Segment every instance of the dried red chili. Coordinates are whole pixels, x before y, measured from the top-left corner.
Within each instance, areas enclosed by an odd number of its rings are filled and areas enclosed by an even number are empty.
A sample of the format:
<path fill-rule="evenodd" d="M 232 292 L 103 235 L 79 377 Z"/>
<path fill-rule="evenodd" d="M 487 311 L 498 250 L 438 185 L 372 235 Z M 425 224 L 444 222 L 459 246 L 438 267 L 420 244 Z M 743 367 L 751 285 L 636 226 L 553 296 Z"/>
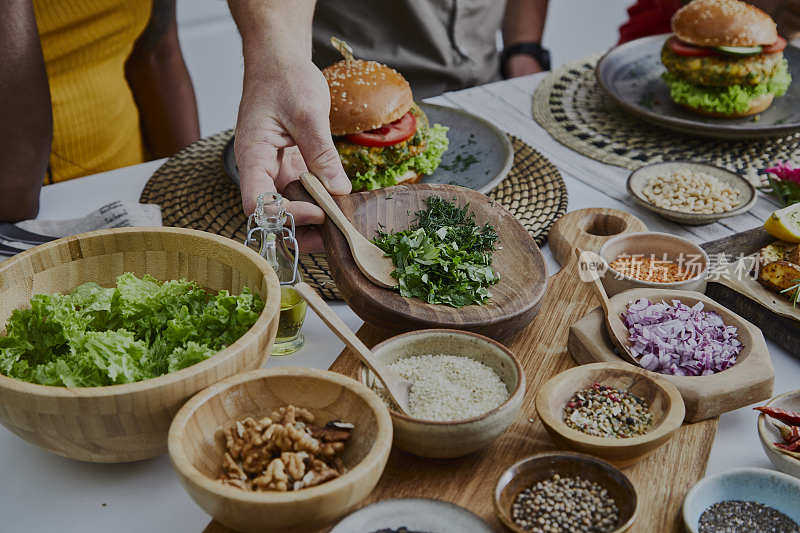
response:
<path fill-rule="evenodd" d="M 800 441 L 795 441 L 789 444 L 783 443 L 774 443 L 776 447 L 780 448 L 787 451 L 794 452 L 800 452 Z"/>
<path fill-rule="evenodd" d="M 800 412 L 790 411 L 784 409 L 765 406 L 754 407 L 754 409 L 761 412 L 770 417 L 792 426 L 800 426 Z"/>

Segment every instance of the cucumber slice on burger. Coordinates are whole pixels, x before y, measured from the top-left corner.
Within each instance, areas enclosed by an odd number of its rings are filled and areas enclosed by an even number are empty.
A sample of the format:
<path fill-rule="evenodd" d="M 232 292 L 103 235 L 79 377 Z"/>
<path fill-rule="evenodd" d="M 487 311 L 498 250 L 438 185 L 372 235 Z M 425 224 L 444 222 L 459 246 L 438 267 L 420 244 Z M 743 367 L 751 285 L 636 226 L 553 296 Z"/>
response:
<path fill-rule="evenodd" d="M 714 48 L 723 53 L 732 55 L 743 56 L 751 55 L 760 54 L 763 50 L 762 46 L 741 47 L 727 46 L 719 46 Z"/>

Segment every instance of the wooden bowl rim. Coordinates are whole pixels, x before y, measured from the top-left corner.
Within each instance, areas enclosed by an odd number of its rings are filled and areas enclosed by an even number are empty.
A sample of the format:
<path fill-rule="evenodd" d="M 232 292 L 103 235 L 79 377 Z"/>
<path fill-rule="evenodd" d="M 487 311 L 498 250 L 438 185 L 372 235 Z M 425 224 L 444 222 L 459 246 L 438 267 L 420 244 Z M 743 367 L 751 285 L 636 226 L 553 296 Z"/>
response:
<path fill-rule="evenodd" d="M 703 248 L 689 240 L 679 236 L 664 232 L 644 231 L 646 232 L 624 233 L 614 236 L 605 242 L 597 253 L 604 261 L 609 271 L 622 279 L 640 284 L 644 287 L 649 288 L 657 288 L 670 289 L 705 278 L 707 276 L 710 264 L 710 260 L 707 254 Z M 670 282 L 655 282 L 637 279 L 623 274 L 614 269 L 605 258 L 603 252 L 609 244 L 633 238 L 642 238 L 649 236 L 661 236 L 670 238 L 680 242 L 686 247 L 699 252 L 699 254 L 704 260 L 704 268 L 695 276 L 682 281 Z"/>
<path fill-rule="evenodd" d="M 548 282 L 547 266 L 542 253 L 535 241 L 521 223 L 504 207 L 487 196 L 472 189 L 448 184 L 433 184 L 415 183 L 397 185 L 379 190 L 385 192 L 402 189 L 413 190 L 427 190 L 456 195 L 459 199 L 468 201 L 472 205 L 481 204 L 502 211 L 507 219 L 518 227 L 519 235 L 535 248 L 532 260 L 541 274 L 542 280 L 530 301 L 524 302 L 520 309 L 513 313 L 495 314 L 491 318 L 477 317 L 468 321 L 454 321 L 452 317 L 458 317 L 469 311 L 469 308 L 486 309 L 485 305 L 481 306 L 474 304 L 460 308 L 456 308 L 441 304 L 429 304 L 416 298 L 406 298 L 393 290 L 374 286 L 374 289 L 390 296 L 385 303 L 366 292 L 360 295 L 368 301 L 370 306 L 400 320 L 408 320 L 412 322 L 428 324 L 433 328 L 444 327 L 474 328 L 502 323 L 519 316 L 524 315 L 539 304 L 545 293 Z M 411 308 L 408 313 L 391 305 L 391 301 L 406 301 L 411 300 L 414 306 L 430 307 L 450 317 L 437 322 L 419 318 Z M 343 240 L 340 230 L 327 218 L 323 230 L 331 234 L 338 233 Z M 352 193 L 348 196 L 367 195 L 376 191 Z M 354 276 L 367 280 L 360 271 L 354 270 Z M 348 247 L 344 253 L 352 259 L 352 255 Z M 325 238 L 326 252 L 330 238 Z M 328 254 L 329 262 L 336 256 Z M 498 283 L 503 283 L 503 276 Z"/>
<path fill-rule="evenodd" d="M 761 412 L 757 418 L 757 429 L 762 445 L 767 447 L 775 453 L 778 453 L 785 460 L 789 463 L 800 467 L 800 459 L 788 455 L 781 452 L 775 445 L 771 435 L 768 435 L 766 426 L 767 420 L 767 416 Z M 767 406 L 774 404 L 773 403 L 786 398 L 797 398 L 800 402 L 800 388 L 780 394 L 768 400 L 764 405 Z"/>
<path fill-rule="evenodd" d="M 657 162 L 641 166 L 630 173 L 626 181 L 626 189 L 637 203 L 657 214 L 673 220 L 679 219 L 683 221 L 689 220 L 706 223 L 710 223 L 725 218 L 742 214 L 750 210 L 757 203 L 758 195 L 755 186 L 739 174 L 726 168 L 717 166 L 703 161 L 679 160 Z M 634 190 L 633 181 L 642 171 L 667 164 L 694 165 L 708 167 L 738 178 L 749 192 L 749 197 L 744 199 L 740 206 L 722 213 L 689 213 L 658 207 Z"/>
<path fill-rule="evenodd" d="M 573 367 L 550 378 L 537 393 L 535 403 L 537 413 L 544 424 L 570 442 L 591 446 L 598 449 L 609 450 L 622 450 L 656 441 L 670 435 L 682 425 L 685 417 L 685 404 L 677 387 L 659 375 L 623 362 L 600 362 Z M 590 374 L 596 370 L 613 369 L 628 374 L 639 376 L 651 382 L 669 398 L 670 407 L 662 421 L 645 434 L 628 438 L 608 438 L 590 435 L 568 427 L 559 416 L 555 416 L 546 407 L 546 400 L 554 388 L 570 376 L 580 374 Z"/>
<path fill-rule="evenodd" d="M 761 334 L 761 330 L 750 322 L 733 311 L 702 293 L 695 291 L 639 287 L 623 291 L 611 297 L 612 306 L 626 297 L 632 299 L 640 296 L 634 293 L 656 292 L 660 294 L 659 299 L 663 300 L 678 299 L 682 301 L 681 297 L 692 298 L 703 301 L 705 310 L 716 311 L 722 316 L 726 314 L 732 317 L 735 324 L 725 324 L 737 326 L 737 331 L 745 329 L 754 337 Z M 737 362 L 726 370 L 709 375 L 691 376 L 685 376 L 662 374 L 641 368 L 655 377 L 667 376 L 674 381 L 697 384 L 701 384 L 718 381 L 720 376 L 728 376 L 727 372 L 733 371 L 740 362 L 738 355 Z M 753 352 L 754 346 L 743 344 L 743 353 L 746 349 L 748 355 Z M 624 363 L 632 368 L 638 368 L 629 363 Z M 724 309 L 724 314 L 718 311 Z"/>
<path fill-rule="evenodd" d="M 248 503 L 265 504 L 287 504 L 310 500 L 336 492 L 357 481 L 382 462 L 382 456 L 388 456 L 392 444 L 393 432 L 392 422 L 385 404 L 374 392 L 354 379 L 335 372 L 311 368 L 293 367 L 281 367 L 270 369 L 262 368 L 234 375 L 199 392 L 184 404 L 175 416 L 170 426 L 167 441 L 169 454 L 174 468 L 193 484 L 216 497 Z M 183 444 L 188 421 L 200 407 L 213 397 L 220 395 L 237 385 L 278 376 L 283 377 L 308 377 L 333 383 L 349 390 L 367 404 L 374 414 L 377 422 L 377 433 L 367 455 L 356 465 L 340 477 L 319 485 L 297 491 L 281 492 L 249 492 L 223 484 L 207 476 L 198 470 L 187 457 Z"/>
<path fill-rule="evenodd" d="M 505 401 L 496 407 L 482 414 L 467 419 L 451 421 L 443 421 L 419 419 L 388 408 L 390 415 L 401 420 L 419 425 L 440 426 L 453 426 L 467 425 L 487 418 L 509 407 L 518 396 L 524 395 L 526 387 L 526 380 L 525 373 L 518 359 L 506 346 L 495 340 L 475 332 L 444 328 L 432 328 L 421 330 L 417 330 L 399 334 L 383 341 L 373 347 L 372 352 L 396 342 L 403 342 L 404 338 L 425 334 L 450 334 L 458 336 L 471 337 L 475 338 L 482 342 L 493 345 L 508 356 L 513 363 L 518 376 L 517 385 Z M 359 382 L 363 383 L 363 373 L 359 373 Z"/>
<path fill-rule="evenodd" d="M 550 457 L 566 459 L 572 461 L 580 461 L 590 463 L 617 474 L 623 479 L 623 486 L 633 499 L 634 505 L 634 510 L 629 520 L 615 529 L 610 533 L 618 533 L 629 529 L 638 516 L 640 506 L 637 490 L 626 474 L 609 462 L 594 456 L 578 452 L 566 451 L 551 451 L 537 453 L 519 460 L 508 467 L 498 476 L 493 493 L 493 501 L 495 512 L 503 524 L 516 533 L 525 533 L 525 531 L 518 527 L 508 515 L 507 510 L 500 505 L 500 495 L 514 478 L 513 474 L 507 483 L 501 485 L 502 478 L 526 464 Z"/>
<path fill-rule="evenodd" d="M 0 280 L 7 269 L 19 262 L 46 252 L 52 249 L 88 238 L 97 238 L 109 235 L 132 233 L 139 235 L 148 233 L 173 235 L 178 234 L 190 235 L 202 239 L 214 241 L 255 264 L 265 277 L 270 291 L 264 307 L 256 322 L 239 339 L 205 360 L 180 370 L 156 377 L 132 383 L 95 387 L 78 387 L 74 388 L 44 385 L 26 382 L 0 374 L 0 388 L 26 394 L 56 398 L 97 398 L 139 393 L 174 384 L 207 371 L 235 356 L 240 348 L 256 340 L 259 331 L 264 330 L 280 311 L 280 284 L 274 271 L 267 261 L 253 250 L 230 239 L 214 234 L 194 229 L 167 227 L 127 227 L 98 230 L 65 237 L 32 248 L 14 256 L 0 264 Z M 270 313 L 270 302 L 275 309 Z"/>

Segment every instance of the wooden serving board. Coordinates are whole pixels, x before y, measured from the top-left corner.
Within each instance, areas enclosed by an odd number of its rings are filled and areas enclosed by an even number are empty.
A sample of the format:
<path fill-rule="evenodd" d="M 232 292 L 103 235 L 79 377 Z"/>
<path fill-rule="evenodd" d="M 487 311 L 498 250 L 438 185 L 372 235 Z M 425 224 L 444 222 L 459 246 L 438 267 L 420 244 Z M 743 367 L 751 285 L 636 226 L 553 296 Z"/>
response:
<path fill-rule="evenodd" d="M 363 505 L 390 498 L 425 497 L 453 502 L 480 515 L 498 532 L 505 531 L 494 513 L 492 499 L 494 487 L 502 471 L 518 460 L 538 452 L 557 449 L 536 414 L 534 401 L 537 390 L 552 376 L 575 365 L 566 349 L 569 327 L 597 305 L 590 285 L 579 281 L 577 274 L 577 261 L 569 248 L 575 246 L 596 251 L 611 235 L 621 231 L 643 231 L 645 225 L 631 215 L 611 209 L 587 209 L 568 213 L 554 225 L 549 240 L 557 258 L 565 261 L 563 270 L 551 278 L 538 314 L 510 345 L 525 370 L 528 385 L 520 416 L 510 428 L 486 450 L 460 459 L 439 461 L 422 459 L 394 449 L 380 482 Z M 717 425 L 717 418 L 682 426 L 671 440 L 648 457 L 624 470 L 638 490 L 639 517 L 630 531 L 638 533 L 682 532 L 679 510 L 685 493 L 703 475 Z M 353 377 L 357 376 L 360 362 L 346 349 L 330 369 Z M 369 347 L 385 339 L 385 333 L 369 325 L 364 325 L 358 334 Z M 228 533 L 224 527 L 212 522 L 205 532 Z"/>
<path fill-rule="evenodd" d="M 766 336 L 795 356 L 800 356 L 800 310 L 794 310 L 788 300 L 763 288 L 754 280 L 737 281 L 739 280 L 712 277 L 709 282 L 706 294 L 712 298 L 758 326 Z M 710 242 L 701 245 L 712 261 L 724 254 L 728 262 L 732 263 L 741 256 L 747 256 L 776 240 L 761 227 L 753 229 Z M 776 307 L 782 311 L 776 313 Z"/>

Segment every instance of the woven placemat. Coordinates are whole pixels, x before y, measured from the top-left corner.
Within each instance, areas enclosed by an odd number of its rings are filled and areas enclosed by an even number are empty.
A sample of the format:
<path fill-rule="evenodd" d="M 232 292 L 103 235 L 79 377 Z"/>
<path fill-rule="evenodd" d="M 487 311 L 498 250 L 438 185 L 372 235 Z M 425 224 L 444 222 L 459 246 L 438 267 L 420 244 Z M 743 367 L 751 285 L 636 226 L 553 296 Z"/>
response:
<path fill-rule="evenodd" d="M 242 212 L 240 190 L 225 173 L 222 156 L 224 147 L 233 134 L 231 129 L 194 142 L 168 160 L 154 173 L 142 192 L 140 202 L 161 205 L 163 225 L 191 228 L 211 232 L 241 241 L 245 238 L 247 220 Z M 544 243 L 552 224 L 567 211 L 567 189 L 558 169 L 547 159 L 518 138 L 510 136 L 515 153 L 513 164 L 508 176 L 489 195 L 513 214 L 524 226 L 540 246 Z M 302 254 L 300 262 L 305 280 L 329 300 L 340 298 L 330 274 L 325 254 Z"/>
<path fill-rule="evenodd" d="M 745 176 L 757 185 L 763 184 L 763 177 L 757 172 L 785 159 L 800 164 L 800 133 L 777 138 L 743 141 L 720 140 L 690 136 L 659 127 L 628 114 L 613 102 L 596 80 L 594 70 L 600 55 L 594 56 L 563 66 L 542 80 L 533 95 L 533 115 L 536 121 L 558 141 L 577 152 L 602 162 L 634 170 L 644 165 L 669 160 L 700 160 L 724 167 Z"/>

